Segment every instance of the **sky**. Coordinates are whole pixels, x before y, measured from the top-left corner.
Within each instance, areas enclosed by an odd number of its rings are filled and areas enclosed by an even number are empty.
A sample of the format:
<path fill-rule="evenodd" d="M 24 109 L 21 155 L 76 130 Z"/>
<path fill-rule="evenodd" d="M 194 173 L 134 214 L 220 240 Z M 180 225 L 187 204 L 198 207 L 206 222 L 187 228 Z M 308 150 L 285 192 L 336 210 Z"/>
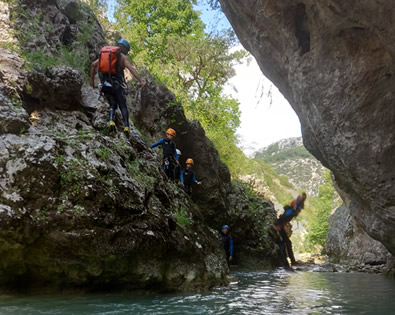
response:
<path fill-rule="evenodd" d="M 251 56 L 251 62 L 235 66 L 236 74 L 225 88 L 225 93 L 231 95 L 240 102 L 241 118 L 241 124 L 238 130 L 238 134 L 240 138 L 240 146 L 247 155 L 252 153 L 277 141 L 285 138 L 301 136 L 301 128 L 299 120 L 296 114 L 288 102 L 271 82 L 271 81 L 264 76 L 253 56 Z M 214 29 L 218 30 L 231 27 L 224 14 L 220 12 L 216 12 L 212 10 L 205 4 L 205 0 L 200 0 L 195 8 L 202 13 L 201 17 L 203 21 L 207 26 L 207 32 Z M 236 49 L 244 49 L 240 44 Z"/>

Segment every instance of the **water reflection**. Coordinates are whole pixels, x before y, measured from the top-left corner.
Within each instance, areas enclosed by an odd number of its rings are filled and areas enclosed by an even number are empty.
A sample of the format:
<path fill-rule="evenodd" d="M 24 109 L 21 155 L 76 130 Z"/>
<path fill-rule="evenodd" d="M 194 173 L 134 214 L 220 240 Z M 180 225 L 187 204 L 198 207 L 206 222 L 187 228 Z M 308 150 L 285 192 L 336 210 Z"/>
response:
<path fill-rule="evenodd" d="M 299 272 L 289 273 L 282 271 L 273 272 L 260 272 L 234 273 L 238 280 L 225 288 L 218 288 L 210 292 L 199 294 L 159 295 L 144 296 L 128 295 L 92 295 L 73 297 L 68 296 L 24 297 L 0 296 L 0 314 L 159 314 L 287 314 L 395 314 L 395 281 L 379 275 L 359 274 Z"/>

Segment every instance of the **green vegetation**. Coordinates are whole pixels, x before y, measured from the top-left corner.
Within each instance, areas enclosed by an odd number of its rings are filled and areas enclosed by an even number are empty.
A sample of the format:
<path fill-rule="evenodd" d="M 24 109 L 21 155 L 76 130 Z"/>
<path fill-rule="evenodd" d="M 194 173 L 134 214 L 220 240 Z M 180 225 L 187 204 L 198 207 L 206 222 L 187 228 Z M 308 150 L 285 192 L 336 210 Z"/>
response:
<path fill-rule="evenodd" d="M 254 158 L 263 160 L 267 163 L 271 163 L 282 162 L 290 159 L 297 158 L 310 158 L 314 157 L 310 154 L 304 146 L 293 146 L 290 148 L 283 150 L 279 150 L 278 142 L 266 148 L 265 152 L 257 152 Z"/>
<path fill-rule="evenodd" d="M 334 188 L 331 177 L 329 171 L 325 175 L 325 183 L 321 185 L 319 190 L 319 194 L 317 198 L 312 198 L 312 202 L 314 205 L 314 211 L 309 217 L 308 224 L 307 247 L 308 249 L 313 250 L 317 246 L 324 246 L 328 232 L 329 226 L 329 217 L 333 209 L 334 209 L 340 206 L 341 202 Z"/>
<path fill-rule="evenodd" d="M 93 25 L 88 23 L 78 26 L 80 31 L 76 41 L 81 44 L 72 46 L 64 44 L 52 49 L 51 52 L 39 47 L 32 49 L 30 44 L 42 36 L 52 31 L 52 26 L 45 21 L 42 13 L 33 15 L 23 7 L 15 5 L 11 7 L 12 23 L 16 23 L 20 17 L 29 22 L 28 26 L 21 28 L 17 28 L 18 30 L 14 35 L 18 39 L 19 47 L 13 47 L 25 60 L 27 70 L 45 71 L 48 67 L 55 66 L 68 66 L 79 71 L 85 80 L 87 80 L 90 63 L 88 45 L 88 41 L 92 33 Z M 45 41 L 48 38 L 44 37 Z"/>
<path fill-rule="evenodd" d="M 102 159 L 106 161 L 107 160 L 108 160 L 111 153 L 111 152 L 104 148 L 100 148 L 96 150 L 96 152 L 101 158 Z"/>
<path fill-rule="evenodd" d="M 188 217 L 186 209 L 182 207 L 180 207 L 176 212 L 176 217 L 177 221 L 180 225 L 184 227 L 188 227 L 192 222 L 190 218 Z"/>

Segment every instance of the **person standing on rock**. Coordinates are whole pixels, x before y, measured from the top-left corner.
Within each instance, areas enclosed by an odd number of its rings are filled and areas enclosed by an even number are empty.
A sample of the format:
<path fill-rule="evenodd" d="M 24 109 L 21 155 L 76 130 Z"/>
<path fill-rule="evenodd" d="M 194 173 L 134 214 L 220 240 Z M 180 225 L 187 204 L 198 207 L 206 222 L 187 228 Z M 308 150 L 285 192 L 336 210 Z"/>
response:
<path fill-rule="evenodd" d="M 129 115 L 126 102 L 126 85 L 124 75 L 124 69 L 127 68 L 131 73 L 135 77 L 139 80 L 142 86 L 142 90 L 146 88 L 145 82 L 142 79 L 127 57 L 127 55 L 130 50 L 130 44 L 125 39 L 121 39 L 117 44 L 119 46 L 106 46 L 101 49 L 99 58 L 92 63 L 90 74 L 90 84 L 93 89 L 94 87 L 94 77 L 97 69 L 100 76 L 102 87 L 100 93 L 103 93 L 109 103 L 110 107 L 109 114 L 110 118 L 109 125 L 111 131 L 115 131 L 115 113 L 117 108 L 120 108 L 122 115 L 125 135 L 129 137 L 130 132 Z"/>
<path fill-rule="evenodd" d="M 220 235 L 221 237 L 221 241 L 223 244 L 225 251 L 228 263 L 230 263 L 233 259 L 233 240 L 229 233 L 230 229 L 231 228 L 227 225 L 223 225 L 221 231 Z"/>
<path fill-rule="evenodd" d="M 150 148 L 154 148 L 161 145 L 163 150 L 163 167 L 164 171 L 169 179 L 174 180 L 174 166 L 179 163 L 179 158 L 177 152 L 176 146 L 173 139 L 176 135 L 176 131 L 170 127 L 166 132 L 166 138 L 162 138 L 157 142 L 151 145 Z"/>
<path fill-rule="evenodd" d="M 288 205 L 284 207 L 284 213 L 276 220 L 274 224 L 276 228 L 279 232 L 286 246 L 288 256 L 291 260 L 292 265 L 297 265 L 294 255 L 292 247 L 292 243 L 287 232 L 287 227 L 291 220 L 297 216 L 301 211 L 304 207 L 304 203 L 307 197 L 306 193 L 304 192 L 297 197 L 294 201 L 292 201 L 290 206 Z"/>
<path fill-rule="evenodd" d="M 182 172 L 181 170 L 180 176 L 181 186 L 188 195 L 192 195 L 192 184 L 194 183 L 199 185 L 202 183 L 196 179 L 196 177 L 195 173 L 192 169 L 193 163 L 193 159 L 189 158 L 186 161 L 186 167 Z"/>

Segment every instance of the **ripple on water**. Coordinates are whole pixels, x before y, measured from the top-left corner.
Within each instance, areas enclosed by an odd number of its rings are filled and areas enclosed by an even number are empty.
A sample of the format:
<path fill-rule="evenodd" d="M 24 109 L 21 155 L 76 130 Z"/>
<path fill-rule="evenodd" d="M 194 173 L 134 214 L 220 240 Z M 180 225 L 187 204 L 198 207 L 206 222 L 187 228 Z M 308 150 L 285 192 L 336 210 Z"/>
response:
<path fill-rule="evenodd" d="M 224 288 L 217 288 L 207 293 L 140 296 L 127 294 L 116 295 L 52 296 L 24 297 L 0 296 L 0 314 L 49 314 L 53 315 L 76 314 L 99 314 L 103 315 L 124 314 L 152 314 L 156 315 L 167 314 L 175 315 L 180 314 L 246 314 L 250 315 L 261 314 L 395 314 L 395 281 L 379 275 L 335 273 L 324 273 L 302 272 L 288 273 L 282 270 L 275 271 L 251 272 L 238 272 L 234 274 L 239 280 Z"/>

